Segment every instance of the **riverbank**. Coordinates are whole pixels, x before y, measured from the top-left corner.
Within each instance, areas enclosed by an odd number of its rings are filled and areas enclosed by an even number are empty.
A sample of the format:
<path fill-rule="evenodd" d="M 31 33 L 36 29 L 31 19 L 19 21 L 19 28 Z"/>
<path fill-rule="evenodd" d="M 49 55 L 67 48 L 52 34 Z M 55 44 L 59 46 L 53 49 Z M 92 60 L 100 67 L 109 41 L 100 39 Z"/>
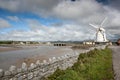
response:
<path fill-rule="evenodd" d="M 66 70 L 62 70 L 58 69 L 54 72 L 55 73 L 51 75 L 45 80 L 114 80 L 113 70 L 112 65 L 112 53 L 110 49 L 107 48 L 103 50 L 98 50 L 96 49 L 87 53 L 83 54 L 80 54 L 78 60 L 71 68 L 67 68 Z"/>
<path fill-rule="evenodd" d="M 5 50 L 9 49 L 8 48 L 12 50 L 9 51 L 0 51 L 0 64 L 1 62 L 0 67 L 1 69 L 8 70 L 10 66 L 10 65 L 14 65 L 18 67 L 21 67 L 21 65 L 24 61 L 25 62 L 29 65 L 31 63 L 33 63 L 37 61 L 38 60 L 40 60 L 42 62 L 44 60 L 48 60 L 49 58 L 62 56 L 66 54 L 71 54 L 75 52 L 69 47 L 64 47 L 48 46 L 38 46 L 32 45 L 34 46 L 15 46 L 16 50 L 14 50 L 13 51 L 14 47 L 9 46 L 4 46 L 0 48 L 3 48 Z"/>
<path fill-rule="evenodd" d="M 49 58 L 48 62 L 47 60 L 43 60 L 41 63 L 40 60 L 38 60 L 34 63 L 32 63 L 29 65 L 24 62 L 23 62 L 21 67 L 17 67 L 13 65 L 12 64 L 9 68 L 9 70 L 5 71 L 7 70 L 0 69 L 0 79 L 3 80 L 11 79 L 14 80 L 18 79 L 21 80 L 28 80 L 26 79 L 33 80 L 43 80 L 44 76 L 45 78 L 47 77 L 54 73 L 58 68 L 62 70 L 66 70 L 68 68 L 72 67 L 78 60 L 79 55 L 83 53 L 86 53 L 92 50 L 96 49 L 101 50 L 101 49 L 105 49 L 105 45 L 101 46 L 92 47 L 88 49 L 81 50 L 79 53 L 75 51 L 71 53 L 60 56 L 61 54 L 58 56 L 58 53 L 56 57 L 56 55 L 53 56 L 55 57 Z M 54 47 L 54 49 L 52 47 L 52 50 L 57 50 L 58 51 L 56 48 L 58 47 Z M 51 47 L 48 47 L 47 50 L 50 49 L 51 51 Z M 42 46 L 42 52 L 44 48 Z M 40 48 L 37 49 L 40 50 Z M 60 51 L 60 46 L 59 49 Z"/>

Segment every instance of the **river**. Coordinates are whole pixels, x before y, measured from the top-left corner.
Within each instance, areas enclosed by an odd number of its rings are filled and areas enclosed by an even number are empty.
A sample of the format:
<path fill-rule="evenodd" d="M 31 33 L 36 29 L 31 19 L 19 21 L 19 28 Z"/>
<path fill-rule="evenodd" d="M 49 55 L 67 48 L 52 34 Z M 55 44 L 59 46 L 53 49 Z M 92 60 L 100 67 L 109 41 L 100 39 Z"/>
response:
<path fill-rule="evenodd" d="M 20 49 L 7 51 L 1 51 L 0 54 L 0 68 L 6 70 L 8 70 L 11 64 L 12 65 L 16 65 L 17 63 L 17 67 L 19 63 L 19 67 L 22 63 L 21 61 L 23 61 L 28 58 L 31 59 L 29 58 L 39 59 L 41 60 L 50 58 L 55 57 L 61 56 L 66 54 L 70 54 L 74 52 L 70 47 L 63 47 L 49 46 L 22 46 Z M 5 46 L 4 48 L 6 48 Z"/>

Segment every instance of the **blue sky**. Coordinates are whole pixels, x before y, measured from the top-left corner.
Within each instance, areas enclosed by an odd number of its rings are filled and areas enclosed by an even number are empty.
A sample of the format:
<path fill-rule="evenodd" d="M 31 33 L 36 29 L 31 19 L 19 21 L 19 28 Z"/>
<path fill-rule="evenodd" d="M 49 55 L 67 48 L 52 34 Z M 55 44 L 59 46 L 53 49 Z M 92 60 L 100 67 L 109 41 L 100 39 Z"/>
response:
<path fill-rule="evenodd" d="M 65 41 L 70 40 L 79 41 L 89 39 L 94 39 L 95 36 L 90 36 L 94 34 L 95 34 L 95 29 L 91 27 L 88 25 L 89 23 L 100 24 L 102 20 L 106 17 L 108 17 L 108 19 L 104 25 L 106 27 L 103 27 L 107 30 L 106 32 L 107 34 L 111 33 L 113 34 L 106 36 L 110 39 L 118 38 L 119 34 L 119 19 L 120 17 L 119 12 L 120 12 L 118 3 L 120 2 L 117 0 L 113 2 L 114 1 L 108 0 L 77 0 L 73 1 L 67 0 L 55 0 L 57 1 L 51 0 L 25 0 L 1 0 L 0 3 L 0 40 L 22 40 L 41 41 L 50 41 L 63 40 Z"/>
<path fill-rule="evenodd" d="M 27 12 L 19 12 L 21 13 L 17 12 L 11 12 L 7 10 L 0 9 L 1 14 L 0 12 L 0 17 L 5 19 L 9 21 L 8 22 L 13 26 L 13 29 L 24 29 L 24 30 L 28 29 L 27 23 L 23 20 L 26 19 L 34 19 L 38 21 L 42 24 L 47 26 L 48 28 L 51 24 L 56 23 L 60 23 L 64 20 L 56 19 L 58 18 L 49 17 L 45 17 L 39 16 L 33 13 Z M 17 21 L 12 20 L 7 17 L 9 16 L 16 17 L 20 19 Z"/>

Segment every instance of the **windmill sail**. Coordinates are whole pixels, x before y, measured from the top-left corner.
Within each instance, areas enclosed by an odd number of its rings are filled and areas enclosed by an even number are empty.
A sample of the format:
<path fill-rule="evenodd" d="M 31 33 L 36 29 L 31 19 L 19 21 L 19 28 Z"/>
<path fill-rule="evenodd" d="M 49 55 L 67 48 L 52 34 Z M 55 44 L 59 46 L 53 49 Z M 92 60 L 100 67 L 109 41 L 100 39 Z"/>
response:
<path fill-rule="evenodd" d="M 98 27 L 97 26 L 90 23 L 89 24 L 89 25 L 95 28 L 100 28 Z"/>
<path fill-rule="evenodd" d="M 92 25 L 94 24 L 88 24 L 91 26 L 97 29 L 96 32 L 97 30 L 96 35 L 95 42 L 108 42 L 108 39 L 107 41 L 106 36 L 105 29 L 102 27 L 104 23 L 107 18 L 105 18 L 100 25 L 101 26 Z"/>
<path fill-rule="evenodd" d="M 102 22 L 100 26 L 102 27 L 104 23 L 107 19 L 107 16 Z"/>

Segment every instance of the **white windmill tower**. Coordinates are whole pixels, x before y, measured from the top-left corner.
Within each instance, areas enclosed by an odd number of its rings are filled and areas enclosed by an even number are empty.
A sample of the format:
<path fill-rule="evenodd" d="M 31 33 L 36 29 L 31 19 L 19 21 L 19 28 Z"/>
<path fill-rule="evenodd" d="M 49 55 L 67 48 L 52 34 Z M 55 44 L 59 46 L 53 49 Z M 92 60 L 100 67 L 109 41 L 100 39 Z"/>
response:
<path fill-rule="evenodd" d="M 105 18 L 102 22 L 101 24 L 96 26 L 97 25 L 89 24 L 89 25 L 95 28 L 96 28 L 96 35 L 95 42 L 108 42 L 108 41 L 106 37 L 105 29 L 103 28 L 103 24 L 107 18 Z"/>

